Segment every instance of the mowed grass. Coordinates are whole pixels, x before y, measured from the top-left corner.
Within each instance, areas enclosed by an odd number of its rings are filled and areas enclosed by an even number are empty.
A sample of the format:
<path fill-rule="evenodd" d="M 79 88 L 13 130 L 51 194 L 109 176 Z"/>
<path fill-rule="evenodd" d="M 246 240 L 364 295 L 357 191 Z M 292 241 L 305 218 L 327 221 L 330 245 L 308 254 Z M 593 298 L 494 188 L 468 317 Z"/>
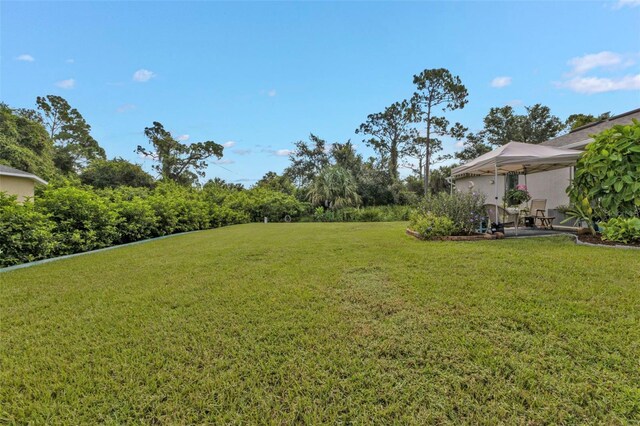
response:
<path fill-rule="evenodd" d="M 640 422 L 640 252 L 578 246 L 566 237 L 506 241 L 457 242 L 421 242 L 404 235 L 404 223 L 317 224 L 251 224 L 195 233 L 65 260 L 0 274 L 0 423 L 66 424 L 123 423 L 172 424 L 212 423 L 277 424 L 305 423 L 394 424 L 566 424 L 589 423 L 622 424 Z"/>

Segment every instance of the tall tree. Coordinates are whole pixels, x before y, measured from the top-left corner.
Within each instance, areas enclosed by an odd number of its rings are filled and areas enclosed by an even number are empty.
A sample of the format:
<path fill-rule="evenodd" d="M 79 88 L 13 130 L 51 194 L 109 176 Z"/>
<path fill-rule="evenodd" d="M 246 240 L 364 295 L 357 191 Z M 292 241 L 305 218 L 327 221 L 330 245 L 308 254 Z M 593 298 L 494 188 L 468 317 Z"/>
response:
<path fill-rule="evenodd" d="M 258 188 L 263 188 L 284 193 L 290 195 L 294 195 L 296 191 L 294 186 L 289 177 L 285 175 L 279 175 L 275 172 L 269 171 L 258 181 L 256 182 L 255 187 Z"/>
<path fill-rule="evenodd" d="M 564 128 L 564 125 L 558 117 L 551 114 L 549 107 L 540 104 L 536 104 L 530 107 L 525 107 L 527 113 L 523 115 L 515 114 L 513 107 L 509 106 L 491 108 L 484 120 L 484 129 L 482 133 L 487 143 L 496 146 L 503 145 L 511 141 L 516 141 L 525 143 L 538 144 L 554 137 Z"/>
<path fill-rule="evenodd" d="M 35 121 L 23 115 L 4 104 L 0 104 L 0 163 L 29 172 L 33 173 L 45 179 L 51 179 L 56 173 L 53 158 L 53 144 L 46 130 L 39 121 Z"/>
<path fill-rule="evenodd" d="M 242 183 L 238 183 L 228 182 L 223 179 L 219 177 L 217 177 L 208 180 L 203 186 L 203 189 L 216 190 L 221 190 L 227 192 L 237 192 L 242 191 L 245 189 Z"/>
<path fill-rule="evenodd" d="M 611 117 L 611 112 L 605 112 L 597 116 L 590 114 L 572 114 L 566 119 L 565 124 L 569 131 L 572 131 L 578 128 L 589 124 L 606 120 Z"/>
<path fill-rule="evenodd" d="M 92 160 L 106 158 L 105 151 L 90 134 L 91 127 L 77 109 L 71 107 L 64 98 L 54 95 L 48 95 L 44 97 L 37 97 L 36 102 L 43 123 L 55 145 L 55 153 L 54 160 L 56 167 L 66 174 L 81 171 Z M 31 110 L 23 110 L 22 114 L 26 115 L 31 114 Z"/>
<path fill-rule="evenodd" d="M 88 167 L 84 169 L 80 175 L 81 182 L 96 188 L 114 188 L 119 186 L 142 187 L 146 187 L 151 188 L 154 184 L 153 177 L 142 169 L 140 165 L 132 163 L 122 158 L 115 158 L 111 160 L 94 160 Z"/>
<path fill-rule="evenodd" d="M 362 173 L 363 163 L 362 155 L 357 153 L 353 144 L 349 141 L 342 143 L 335 143 L 331 145 L 330 152 L 330 162 L 349 171 L 356 180 L 357 182 Z"/>
<path fill-rule="evenodd" d="M 311 183 L 316 175 L 325 167 L 330 164 L 327 145 L 326 141 L 311 133 L 309 142 L 301 141 L 295 142 L 295 150 L 289 155 L 290 165 L 285 169 L 284 173 L 300 187 L 304 187 Z"/>
<path fill-rule="evenodd" d="M 367 145 L 373 148 L 388 165 L 389 174 L 395 183 L 399 178 L 398 169 L 399 158 L 403 155 L 408 144 L 417 136 L 417 132 L 415 128 L 409 127 L 413 120 L 408 100 L 404 100 L 401 102 L 396 102 L 388 107 L 382 112 L 368 115 L 367 120 L 356 129 L 356 133 L 372 136 L 364 141 Z"/>
<path fill-rule="evenodd" d="M 432 171 L 432 175 L 430 181 L 430 189 L 432 193 L 447 192 L 451 191 L 451 184 L 448 179 L 450 178 L 452 168 L 456 166 L 454 163 L 450 165 L 444 165 Z"/>
<path fill-rule="evenodd" d="M 411 100 L 411 106 L 414 120 L 423 123 L 425 129 L 424 140 L 424 191 L 427 195 L 429 191 L 429 173 L 433 155 L 441 145 L 441 137 L 450 136 L 457 138 L 461 137 L 460 133 L 466 130 L 458 122 L 453 126 L 449 127 L 449 121 L 443 116 L 437 116 L 437 108 L 445 112 L 463 108 L 467 102 L 468 91 L 458 76 L 453 76 L 447 69 L 441 68 L 439 69 L 426 69 L 422 73 L 415 75 L 413 81 L 417 89 Z"/>
<path fill-rule="evenodd" d="M 173 137 L 169 131 L 165 130 L 162 124 L 154 121 L 152 127 L 147 127 L 144 132 L 153 148 L 149 150 L 139 145 L 135 152 L 143 156 L 151 158 L 157 162 L 153 167 L 163 180 L 170 180 L 185 185 L 192 185 L 198 183 L 198 177 L 204 177 L 208 159 L 212 157 L 222 158 L 223 152 L 223 146 L 212 141 L 199 142 L 190 144 L 182 144 Z"/>
<path fill-rule="evenodd" d="M 492 149 L 485 141 L 483 132 L 473 133 L 469 132 L 466 136 L 463 146 L 463 149 L 455 153 L 455 158 L 463 162 L 467 162 L 476 158 L 492 150 Z"/>

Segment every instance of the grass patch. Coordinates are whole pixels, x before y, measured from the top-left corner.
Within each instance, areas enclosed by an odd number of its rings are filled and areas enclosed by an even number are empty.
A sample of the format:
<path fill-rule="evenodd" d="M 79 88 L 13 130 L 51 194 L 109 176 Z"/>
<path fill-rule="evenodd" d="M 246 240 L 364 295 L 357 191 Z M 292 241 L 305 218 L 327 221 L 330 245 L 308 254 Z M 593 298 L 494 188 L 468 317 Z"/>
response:
<path fill-rule="evenodd" d="M 0 423 L 233 423 L 266 424 L 311 423 L 450 423 L 496 424 L 597 423 L 621 424 L 640 421 L 640 257 L 637 252 L 577 246 L 566 238 L 468 242 L 421 242 L 404 235 L 405 223 L 253 224 L 211 230 L 65 260 L 0 274 Z"/>

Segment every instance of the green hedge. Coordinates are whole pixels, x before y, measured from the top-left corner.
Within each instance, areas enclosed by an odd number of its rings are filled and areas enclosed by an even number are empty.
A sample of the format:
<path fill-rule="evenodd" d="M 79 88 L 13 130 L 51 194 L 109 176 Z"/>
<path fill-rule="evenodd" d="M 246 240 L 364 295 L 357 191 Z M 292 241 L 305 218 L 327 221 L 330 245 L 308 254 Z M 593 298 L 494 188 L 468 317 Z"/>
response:
<path fill-rule="evenodd" d="M 260 220 L 266 215 L 272 221 L 282 221 L 287 214 L 295 220 L 308 211 L 308 204 L 299 202 L 295 197 L 266 189 L 255 189 L 243 191 L 221 188 L 200 190 L 161 182 L 155 189 L 125 187 L 97 190 L 88 186 L 78 186 L 64 182 L 38 189 L 35 203 L 18 204 L 16 199 L 0 193 L 0 267 L 7 266 L 62 255 L 75 253 L 181 232 L 199 230 Z"/>
<path fill-rule="evenodd" d="M 15 197 L 10 197 L 0 191 L 0 266 L 5 266 L 39 260 L 55 255 L 57 244 L 54 239 L 54 222 L 50 220 L 48 216 L 35 210 L 34 204 L 29 202 L 22 205 L 18 204 Z"/>

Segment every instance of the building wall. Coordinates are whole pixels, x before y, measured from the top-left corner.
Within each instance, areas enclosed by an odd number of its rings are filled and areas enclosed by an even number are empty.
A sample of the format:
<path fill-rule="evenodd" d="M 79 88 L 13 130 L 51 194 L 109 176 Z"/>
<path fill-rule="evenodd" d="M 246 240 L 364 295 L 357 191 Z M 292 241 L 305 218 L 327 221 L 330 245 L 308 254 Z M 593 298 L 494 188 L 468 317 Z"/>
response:
<path fill-rule="evenodd" d="M 526 185 L 533 199 L 547 199 L 547 209 L 555 209 L 557 206 L 569 204 L 569 200 L 565 190 L 569 186 L 570 180 L 570 167 L 561 169 L 544 172 L 529 174 L 526 177 Z M 493 204 L 495 199 L 495 185 L 493 184 L 494 176 L 473 176 L 456 180 L 456 189 L 459 191 L 465 191 L 469 190 L 471 181 L 473 184 L 473 190 L 485 194 L 487 203 Z M 502 199 L 504 195 L 506 176 L 498 175 L 498 203 L 503 203 Z M 519 184 L 525 184 L 525 177 L 520 174 L 519 179 Z"/>
<path fill-rule="evenodd" d="M 12 176 L 0 175 L 0 192 L 6 192 L 10 195 L 16 195 L 18 198 L 18 202 L 23 202 L 27 198 L 33 198 L 34 194 L 34 181 L 31 179 Z"/>
<path fill-rule="evenodd" d="M 566 193 L 566 190 L 570 183 L 570 172 L 571 168 L 565 168 L 544 172 L 530 174 L 526 175 L 527 187 L 533 199 L 547 199 L 547 209 L 554 209 L 559 206 L 569 204 L 569 199 Z M 524 176 L 519 176 L 519 183 L 525 184 Z"/>
<path fill-rule="evenodd" d="M 470 190 L 484 194 L 486 195 L 486 204 L 494 204 L 495 200 L 495 191 L 494 176 L 474 176 L 470 177 L 466 177 L 455 181 L 455 186 L 458 191 L 466 191 Z M 502 198 L 504 195 L 505 181 L 506 177 L 499 175 L 497 180 L 498 190 L 498 203 L 502 205 Z"/>

